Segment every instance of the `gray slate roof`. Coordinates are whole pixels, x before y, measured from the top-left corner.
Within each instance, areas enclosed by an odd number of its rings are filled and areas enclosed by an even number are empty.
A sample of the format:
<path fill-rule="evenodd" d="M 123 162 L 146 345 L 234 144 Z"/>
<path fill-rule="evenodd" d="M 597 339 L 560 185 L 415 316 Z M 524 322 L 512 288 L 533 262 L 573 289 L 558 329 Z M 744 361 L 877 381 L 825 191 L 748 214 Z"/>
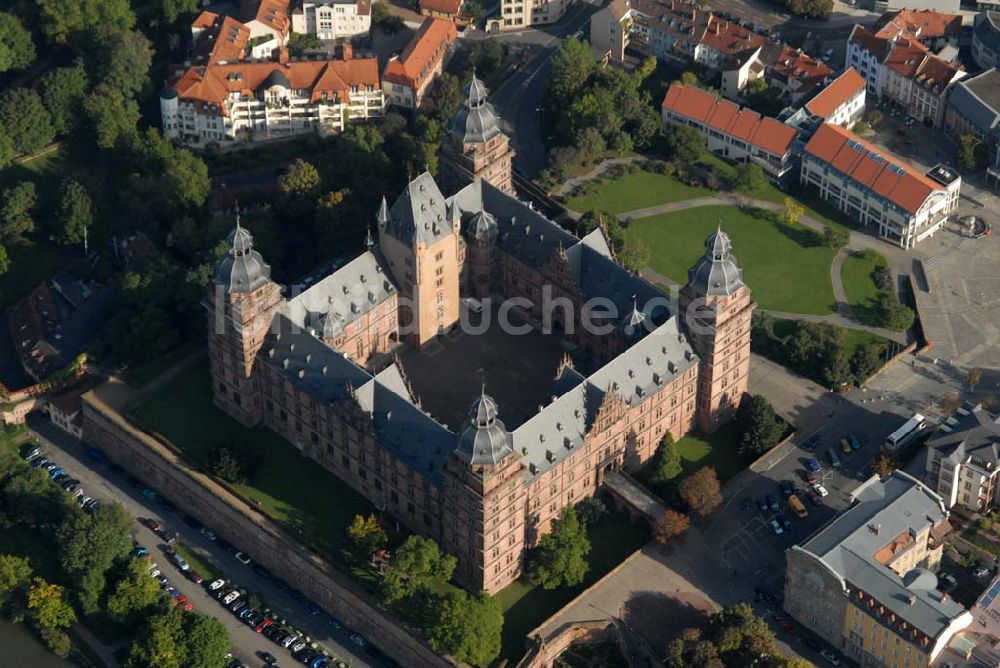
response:
<path fill-rule="evenodd" d="M 484 143 L 501 133 L 497 114 L 492 105 L 486 101 L 487 91 L 486 87 L 473 73 L 473 77 L 464 90 L 465 100 L 450 123 L 450 131 L 453 137 L 462 143 Z"/>
<path fill-rule="evenodd" d="M 982 134 L 987 135 L 994 131 L 1000 121 L 1000 73 L 995 69 L 989 69 L 973 77 L 959 80 L 952 90 L 947 104 L 977 128 Z"/>
<path fill-rule="evenodd" d="M 387 234 L 410 246 L 422 243 L 430 246 L 452 232 L 451 224 L 447 221 L 446 201 L 430 173 L 424 172 L 411 181 L 389 210 L 389 219 L 385 226 Z"/>
<path fill-rule="evenodd" d="M 898 470 L 882 482 L 875 476 L 854 491 L 854 504 L 809 540 L 794 549 L 805 551 L 817 558 L 838 577 L 867 592 L 893 613 L 930 637 L 935 638 L 946 628 L 952 619 L 965 611 L 961 605 L 928 586 L 930 580 L 921 571 L 902 577 L 874 559 L 874 554 L 905 532 L 920 531 L 929 524 L 934 525 L 946 520 L 947 513 L 940 497 L 914 478 Z"/>
<path fill-rule="evenodd" d="M 731 251 L 732 245 L 728 235 L 722 231 L 721 226 L 718 230 L 707 238 L 705 243 L 706 249 L 705 253 L 689 271 L 689 282 L 700 294 L 709 295 L 731 295 L 743 285 L 743 273 Z"/>
<path fill-rule="evenodd" d="M 984 46 L 995 53 L 1000 51 L 1000 13 L 993 11 L 985 11 L 976 16 L 974 24 L 974 37 Z"/>
<path fill-rule="evenodd" d="M 499 417 L 498 407 L 495 401 L 485 393 L 485 387 L 480 396 L 470 405 L 468 417 L 459 436 L 456 452 L 472 465 L 495 465 L 513 452 L 511 435 Z"/>
<path fill-rule="evenodd" d="M 238 220 L 236 226 L 228 238 L 229 252 L 217 263 L 214 279 L 215 284 L 222 286 L 230 293 L 250 293 L 256 291 L 270 280 L 271 273 L 270 266 L 266 264 L 259 253 L 253 249 L 252 236 L 246 229 L 241 227 Z"/>
<path fill-rule="evenodd" d="M 366 251 L 344 266 L 288 301 L 284 308 L 285 315 L 296 325 L 322 333 L 327 338 L 333 338 L 341 332 L 346 325 L 377 307 L 398 291 L 384 268 L 380 256 L 371 251 Z"/>
<path fill-rule="evenodd" d="M 950 432 L 940 431 L 928 441 L 928 448 L 938 451 L 945 457 L 956 463 L 970 460 L 987 472 L 994 470 L 1000 465 L 1000 425 L 992 415 L 979 405 L 971 410 L 965 411 L 965 415 L 957 414 L 954 423 L 948 422 Z"/>

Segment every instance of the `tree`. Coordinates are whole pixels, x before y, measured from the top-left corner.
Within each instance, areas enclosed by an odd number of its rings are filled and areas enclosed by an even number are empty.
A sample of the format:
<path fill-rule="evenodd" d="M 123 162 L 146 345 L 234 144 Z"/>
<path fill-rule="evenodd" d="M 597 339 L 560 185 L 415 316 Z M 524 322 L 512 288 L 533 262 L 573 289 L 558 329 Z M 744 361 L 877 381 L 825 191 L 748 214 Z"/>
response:
<path fill-rule="evenodd" d="M 829 16 L 833 9 L 833 0 L 785 0 L 785 6 L 791 13 L 797 16 L 805 16 L 813 18 L 825 18 Z"/>
<path fill-rule="evenodd" d="M 765 397 L 759 394 L 745 394 L 742 399 L 737 410 L 736 419 L 740 454 L 747 459 L 755 459 L 774 446 L 781 438 L 785 431 L 785 424 L 776 414 L 773 407 Z"/>
<path fill-rule="evenodd" d="M 6 92 L 0 98 L 0 125 L 13 140 L 15 149 L 21 154 L 30 154 L 38 151 L 46 146 L 53 140 L 55 132 L 53 126 L 51 116 L 43 104 L 40 96 L 35 90 L 26 88 L 15 88 Z"/>
<path fill-rule="evenodd" d="M 698 86 L 700 82 L 698 77 L 696 73 L 689 70 L 685 70 L 680 76 L 679 81 L 682 85 L 693 86 Z"/>
<path fill-rule="evenodd" d="M 477 76 L 484 79 L 490 79 L 501 70 L 509 49 L 505 42 L 493 39 L 476 41 L 469 54 L 468 65 L 475 68 Z"/>
<path fill-rule="evenodd" d="M 6 618 L 18 621 L 26 606 L 26 598 L 28 587 L 32 577 L 32 568 L 27 559 L 19 556 L 5 554 L 0 556 L 0 611 Z"/>
<path fill-rule="evenodd" d="M 824 246 L 829 248 L 838 249 L 844 246 L 849 239 L 849 232 L 841 227 L 828 224 L 824 224 L 824 231 L 822 236 Z"/>
<path fill-rule="evenodd" d="M 653 460 L 651 482 L 657 485 L 667 485 L 682 472 L 682 462 L 671 435 L 668 431 L 662 438 Z"/>
<path fill-rule="evenodd" d="M 960 166 L 966 170 L 972 171 L 984 169 L 989 160 L 989 148 L 982 138 L 975 135 L 967 134 L 962 134 L 959 138 L 958 157 Z"/>
<path fill-rule="evenodd" d="M 199 0 L 162 0 L 162 12 L 164 20 L 167 24 L 173 24 L 183 15 L 192 14 L 198 11 L 199 7 Z"/>
<path fill-rule="evenodd" d="M 436 598 L 432 606 L 433 613 L 426 627 L 428 642 L 437 653 L 450 655 L 461 662 L 482 666 L 489 665 L 499 653 L 501 646 L 501 633 L 503 625 L 503 614 L 497 600 L 485 593 L 472 597 L 462 590 L 448 592 Z"/>
<path fill-rule="evenodd" d="M 605 504 L 599 499 L 595 497 L 589 497 L 574 505 L 579 519 L 588 528 L 592 527 L 599 523 L 607 515 L 608 510 Z"/>
<path fill-rule="evenodd" d="M 98 51 L 97 66 L 97 80 L 106 83 L 120 91 L 126 96 L 132 97 L 141 91 L 148 81 L 148 75 L 153 55 L 151 42 L 140 32 L 132 30 L 116 36 L 105 48 Z"/>
<path fill-rule="evenodd" d="M 982 373 L 981 369 L 975 368 L 969 370 L 967 374 L 966 380 L 971 390 L 975 390 L 980 383 L 982 378 Z"/>
<path fill-rule="evenodd" d="M 83 108 L 84 114 L 94 134 L 97 146 L 101 148 L 110 148 L 116 145 L 120 139 L 134 137 L 140 116 L 138 106 L 134 99 L 126 95 L 119 89 L 106 82 L 97 86 L 95 90 L 83 99 Z"/>
<path fill-rule="evenodd" d="M 951 415 L 958 409 L 961 404 L 960 398 L 958 392 L 949 392 L 939 399 L 938 405 L 942 413 L 946 415 Z"/>
<path fill-rule="evenodd" d="M 206 163 L 188 149 L 173 149 L 169 159 L 164 162 L 163 185 L 181 207 L 189 207 L 194 208 L 201 207 L 205 202 L 211 189 L 211 182 Z M 150 131 L 160 136 L 155 130 Z"/>
<path fill-rule="evenodd" d="M 279 179 L 279 186 L 283 194 L 287 196 L 314 196 L 320 185 L 320 177 L 318 172 L 312 164 L 302 159 L 296 159 Z"/>
<path fill-rule="evenodd" d="M 709 618 L 708 635 L 718 651 L 719 655 L 728 666 L 752 666 L 761 656 L 777 654 L 776 640 L 765 620 L 755 615 L 752 607 L 746 603 L 740 603 L 715 613 Z"/>
<path fill-rule="evenodd" d="M 15 15 L 0 11 L 0 73 L 12 70 L 18 70 L 26 68 L 34 62 L 36 55 L 35 47 L 30 33 Z"/>
<path fill-rule="evenodd" d="M 689 529 L 690 520 L 686 514 L 673 510 L 667 510 L 656 522 L 654 526 L 654 535 L 657 541 L 664 544 L 680 537 Z"/>
<path fill-rule="evenodd" d="M 880 477 L 885 478 L 891 475 L 893 471 L 897 468 L 897 463 L 894 454 L 884 446 L 873 461 L 873 469 Z"/>
<path fill-rule="evenodd" d="M 79 244 L 83 242 L 87 230 L 93 222 L 93 215 L 91 207 L 91 198 L 85 187 L 73 179 L 64 179 L 61 185 L 56 220 L 58 227 L 53 235 L 54 240 L 64 245 Z"/>
<path fill-rule="evenodd" d="M 737 190 L 747 193 L 753 192 L 763 187 L 767 182 L 766 177 L 761 167 L 755 163 L 739 163 L 734 170 L 733 187 Z"/>
<path fill-rule="evenodd" d="M 151 617 L 131 646 L 125 664 L 125 668 L 145 668 L 150 665 L 159 668 L 186 668 L 187 654 L 187 646 L 183 638 L 183 624 L 182 613 L 179 608 L 172 606 Z"/>
<path fill-rule="evenodd" d="M 216 617 L 195 613 L 187 613 L 183 615 L 182 628 L 182 641 L 186 647 L 184 668 L 222 668 L 227 665 L 225 657 L 230 647 L 230 638 L 224 625 Z"/>
<path fill-rule="evenodd" d="M 68 511 L 77 509 L 68 497 L 59 487 L 52 485 L 44 471 L 29 469 L 12 476 L 4 483 L 2 498 L 4 511 L 14 522 L 38 528 L 45 528 L 55 526 L 62 523 Z"/>
<path fill-rule="evenodd" d="M 65 44 L 72 38 L 78 35 L 99 30 L 104 30 L 113 33 L 120 33 L 132 29 L 135 24 L 135 16 L 131 9 L 129 0 L 37 0 L 42 31 L 49 40 L 58 44 Z"/>
<path fill-rule="evenodd" d="M 593 127 L 586 127 L 578 134 L 576 144 L 578 150 L 581 158 L 585 161 L 595 161 L 602 157 L 606 149 L 604 138 L 598 129 Z"/>
<path fill-rule="evenodd" d="M 678 166 L 694 164 L 700 161 L 706 149 L 706 142 L 704 136 L 692 127 L 679 125 L 672 125 L 666 133 L 666 143 L 673 160 Z"/>
<path fill-rule="evenodd" d="M 35 223 L 31 216 L 32 210 L 37 205 L 37 195 L 34 182 L 25 180 L 18 183 L 13 187 L 4 189 L 0 197 L 1 202 L 0 209 L 0 237 L 3 243 L 25 243 L 25 236 L 35 229 Z"/>
<path fill-rule="evenodd" d="M 573 506 L 567 506 L 561 512 L 558 518 L 553 520 L 551 531 L 542 536 L 537 547 L 532 550 L 528 560 L 528 572 L 531 582 L 548 590 L 563 586 L 573 586 L 582 582 L 589 568 L 587 560 L 591 547 L 586 531 L 586 527 L 579 519 Z"/>
<path fill-rule="evenodd" d="M 105 609 L 111 619 L 132 629 L 138 628 L 141 622 L 146 619 L 162 599 L 162 593 L 157 580 L 149 576 L 149 565 L 144 559 L 133 559 L 127 565 L 125 574 L 117 583 L 107 599 Z"/>
<path fill-rule="evenodd" d="M 429 97 L 438 117 L 442 119 L 449 119 L 455 114 L 462 102 L 462 87 L 459 78 L 444 71 L 437 79 Z"/>
<path fill-rule="evenodd" d="M 33 579 L 28 591 L 27 604 L 29 618 L 36 627 L 41 630 L 55 630 L 67 628 L 76 618 L 74 611 L 64 597 L 62 587 L 47 582 L 43 579 L 37 576 Z"/>
<path fill-rule="evenodd" d="M 693 513 L 704 519 L 708 517 L 721 503 L 720 485 L 715 470 L 711 467 L 703 467 L 680 483 L 678 490 L 681 497 Z"/>
<path fill-rule="evenodd" d="M 390 558 L 382 584 L 383 597 L 386 602 L 393 602 L 408 598 L 418 591 L 425 589 L 432 584 L 447 581 L 453 573 L 457 560 L 453 556 L 442 553 L 436 541 L 411 534 Z"/>
<path fill-rule="evenodd" d="M 347 529 L 347 533 L 355 547 L 359 557 L 366 559 L 374 553 L 384 548 L 388 542 L 388 536 L 385 530 L 378 521 L 374 514 L 366 516 L 356 515 Z"/>
<path fill-rule="evenodd" d="M 74 592 L 84 614 L 90 615 L 98 610 L 98 604 L 106 584 L 106 574 L 116 560 L 125 558 L 131 549 L 131 520 L 119 504 L 108 503 L 99 505 L 93 512 L 71 514 L 57 532 L 61 564 L 69 575 L 74 587 Z"/>
<path fill-rule="evenodd" d="M 227 447 L 219 447 L 214 450 L 210 464 L 212 474 L 225 481 L 234 484 L 240 484 L 246 481 L 246 473 L 244 469 L 244 463 L 233 450 Z"/>
<path fill-rule="evenodd" d="M 868 124 L 873 128 L 877 126 L 881 122 L 883 118 L 882 112 L 877 109 L 872 109 L 867 115 Z"/>
<path fill-rule="evenodd" d="M 58 134 L 65 134 L 70 132 L 78 122 L 88 85 L 87 73 L 82 60 L 77 60 L 73 66 L 53 68 L 42 77 L 40 84 L 42 102 L 51 115 L 54 132 Z"/>
<path fill-rule="evenodd" d="M 743 94 L 749 106 L 763 115 L 776 115 L 784 108 L 785 104 L 778 90 L 770 86 L 764 78 L 750 80 L 744 89 Z"/>
<path fill-rule="evenodd" d="M 787 224 L 793 226 L 798 223 L 805 211 L 804 207 L 790 197 L 785 197 L 783 201 L 783 210 L 781 213 L 781 220 Z"/>
<path fill-rule="evenodd" d="M 575 98 L 596 68 L 596 63 L 590 46 L 586 43 L 571 37 L 565 40 L 560 48 L 552 58 L 552 70 L 546 94 L 547 100 L 546 107 L 551 108 Z"/>
<path fill-rule="evenodd" d="M 898 331 L 904 331 L 909 329 L 913 325 L 915 318 L 915 314 L 908 306 L 901 304 L 895 294 L 890 292 L 884 292 L 880 294 L 878 302 L 878 319 L 880 324 L 884 327 Z"/>
<path fill-rule="evenodd" d="M 858 385 L 862 385 L 880 368 L 885 350 L 884 344 L 876 341 L 869 341 L 855 349 L 850 360 L 850 365 L 851 371 Z"/>
<path fill-rule="evenodd" d="M 5 167 L 12 163 L 17 155 L 17 150 L 13 139 L 1 125 L 0 127 L 0 168 Z"/>

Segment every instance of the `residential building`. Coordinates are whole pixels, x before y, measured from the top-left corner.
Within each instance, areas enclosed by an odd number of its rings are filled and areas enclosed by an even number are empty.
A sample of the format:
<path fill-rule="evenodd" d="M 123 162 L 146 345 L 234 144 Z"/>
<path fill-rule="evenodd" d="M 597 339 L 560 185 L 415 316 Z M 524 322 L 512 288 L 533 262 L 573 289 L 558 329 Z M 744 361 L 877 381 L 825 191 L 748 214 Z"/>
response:
<path fill-rule="evenodd" d="M 827 64 L 785 44 L 766 41 L 761 45 L 730 57 L 722 69 L 722 92 L 725 97 L 735 100 L 741 98 L 746 85 L 751 81 L 761 78 L 789 104 L 796 104 L 825 84 L 834 72 Z"/>
<path fill-rule="evenodd" d="M 894 103 L 908 115 L 935 128 L 940 127 L 943 118 L 948 91 L 952 85 L 967 74 L 961 64 L 932 54 L 925 43 L 948 37 L 928 37 L 930 30 L 899 30 L 898 22 L 889 24 L 878 33 L 873 33 L 860 26 L 855 26 L 848 41 L 846 64 L 855 68 L 867 82 L 869 95 Z"/>
<path fill-rule="evenodd" d="M 900 38 L 917 40 L 926 45 L 935 54 L 947 46 L 957 44 L 962 30 L 963 18 L 961 14 L 953 13 L 943 13 L 931 10 L 901 9 L 886 12 L 879 18 L 874 27 L 876 36 L 886 39 Z"/>
<path fill-rule="evenodd" d="M 825 122 L 848 128 L 861 119 L 865 111 L 866 91 L 866 82 L 857 72 L 854 68 L 848 67 L 845 71 L 819 92 L 802 107 L 810 117 L 821 119 Z"/>
<path fill-rule="evenodd" d="M 959 12 L 961 3 L 960 0 L 876 0 L 875 7 L 877 10 L 902 11 L 908 10 L 915 11 L 921 11 L 955 13 Z"/>
<path fill-rule="evenodd" d="M 698 302 L 696 322 L 654 286 L 618 265 L 600 229 L 580 240 L 514 197 L 479 179 L 446 198 L 426 171 L 412 180 L 391 206 L 384 198 L 376 216 L 378 235 L 358 258 L 294 297 L 284 297 L 248 232 L 236 225 L 207 295 L 209 352 L 215 403 L 244 424 L 268 426 L 409 530 L 431 537 L 458 560 L 455 578 L 471 590 L 495 593 L 522 575 L 525 551 L 535 545 L 563 508 L 596 494 L 607 470 L 634 470 L 650 459 L 665 434 L 680 438 L 699 424 L 711 430 L 730 416 L 748 387 L 750 321 L 754 304 L 725 232 L 712 233 L 682 292 L 682 303 Z M 448 427 L 412 389 L 406 354 L 430 343 L 443 371 L 451 369 L 441 335 L 455 328 L 463 300 L 478 295 L 497 295 L 517 302 L 525 323 L 554 319 L 550 335 L 587 354 L 591 371 L 582 374 L 567 355 L 555 366 L 552 386 L 542 388 L 540 405 L 527 405 L 521 417 L 503 413 L 504 403 L 537 388 L 453 379 L 476 389 L 463 423 Z M 610 307 L 610 328 L 583 327 L 585 303 L 599 297 Z M 543 315 L 547 290 L 571 306 Z M 453 405 L 455 390 L 446 375 L 432 384 Z"/>
<path fill-rule="evenodd" d="M 927 668 L 972 620 L 970 613 L 937 588 L 936 570 L 940 563 L 945 537 L 950 530 L 947 510 L 940 496 L 906 473 L 897 471 L 883 480 L 875 475 L 853 491 L 848 507 L 817 533 L 787 551 L 783 608 L 790 616 L 864 668 Z"/>
<path fill-rule="evenodd" d="M 474 74 L 464 91 L 465 101 L 451 121 L 447 134 L 442 141 L 440 152 L 439 171 L 442 184 L 448 190 L 456 191 L 480 178 L 509 195 L 514 195 L 512 165 L 514 153 L 507 136 L 501 131 L 498 114 L 487 100 L 487 88 Z"/>
<path fill-rule="evenodd" d="M 371 26 L 371 8 L 372 0 L 305 0 L 296 5 L 291 14 L 291 26 L 294 33 L 314 36 L 324 40 L 349 39 L 368 34 Z"/>
<path fill-rule="evenodd" d="M 927 483 L 943 498 L 946 507 L 952 508 L 958 505 L 970 512 L 988 512 L 997 507 L 1000 465 L 1000 419 L 979 405 L 967 404 L 961 407 L 940 426 L 937 432 L 928 441 L 925 470 Z"/>
<path fill-rule="evenodd" d="M 574 0 L 501 0 L 500 7 L 500 17 L 489 21 L 488 27 L 491 32 L 521 30 L 528 27 L 554 23 L 561 19 L 570 7 L 574 4 Z"/>
<path fill-rule="evenodd" d="M 976 64 L 984 69 L 1000 67 L 1000 13 L 993 11 L 983 11 L 976 16 L 972 35 L 971 54 Z"/>
<path fill-rule="evenodd" d="M 956 83 L 950 94 L 946 108 L 943 127 L 946 134 L 956 140 L 962 135 L 969 134 L 981 138 L 992 145 L 997 139 L 1000 126 L 1000 71 L 992 68 L 975 76 L 966 78 Z"/>
<path fill-rule="evenodd" d="M 802 185 L 864 225 L 874 227 L 876 235 L 907 250 L 939 230 L 957 205 L 961 186 L 961 177 L 953 170 L 943 165 L 937 165 L 926 174 L 921 174 L 896 156 L 884 152 L 847 130 L 826 122 L 813 135 L 805 146 L 802 157 L 800 178 Z"/>
<path fill-rule="evenodd" d="M 163 133 L 168 137 L 189 145 L 203 145 L 211 142 L 224 143 L 279 137 L 308 132 L 324 135 L 343 131 L 349 122 L 382 116 L 386 105 L 378 74 L 377 58 L 352 58 L 350 48 L 345 48 L 343 59 L 276 62 L 241 62 L 190 67 L 178 73 L 160 94 Z"/>
<path fill-rule="evenodd" d="M 428 18 L 423 23 L 417 33 L 401 54 L 390 59 L 384 68 L 382 82 L 386 102 L 408 109 L 414 109 L 420 106 L 432 83 L 441 72 L 451 52 L 451 48 L 457 36 L 457 30 L 454 23 L 440 19 Z"/>
<path fill-rule="evenodd" d="M 446 20 L 464 24 L 469 22 L 470 18 L 463 13 L 464 0 L 420 0 L 419 5 L 420 13 L 424 16 Z"/>
<path fill-rule="evenodd" d="M 236 19 L 204 10 L 192 23 L 192 62 L 199 64 L 213 64 L 239 61 L 243 59 L 250 41 L 250 30 Z"/>
<path fill-rule="evenodd" d="M 762 116 L 751 110 L 692 86 L 674 84 L 669 88 L 661 105 L 661 114 L 665 125 L 685 125 L 696 129 L 705 136 L 708 149 L 736 161 L 757 163 L 769 173 L 777 177 L 782 177 L 793 169 L 792 150 L 797 133 L 795 129 L 772 118 Z"/>
<path fill-rule="evenodd" d="M 250 31 L 251 39 L 267 40 L 272 39 L 276 40 L 280 46 L 286 45 L 290 36 L 291 24 L 289 8 L 292 0 L 243 0 L 239 4 L 239 13 L 238 17 Z"/>
<path fill-rule="evenodd" d="M 83 415 L 81 398 L 84 393 L 92 389 L 99 383 L 99 378 L 92 376 L 85 376 L 68 387 L 48 399 L 43 410 L 48 413 L 51 423 L 60 429 L 77 438 L 82 438 Z"/>

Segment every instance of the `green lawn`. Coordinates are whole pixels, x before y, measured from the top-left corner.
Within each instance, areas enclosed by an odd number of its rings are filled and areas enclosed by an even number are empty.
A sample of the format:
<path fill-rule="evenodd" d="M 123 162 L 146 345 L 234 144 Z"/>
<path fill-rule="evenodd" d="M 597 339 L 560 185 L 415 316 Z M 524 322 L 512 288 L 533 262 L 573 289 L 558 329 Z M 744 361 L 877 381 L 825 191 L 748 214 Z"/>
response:
<path fill-rule="evenodd" d="M 679 284 L 685 283 L 688 270 L 704 252 L 704 242 L 720 223 L 732 240 L 734 254 L 743 270 L 746 281 L 761 308 L 795 313 L 824 314 L 835 312 L 835 304 L 829 270 L 835 251 L 822 245 L 818 234 L 800 225 L 793 227 L 778 221 L 774 215 L 758 210 L 742 211 L 735 207 L 712 206 L 650 217 L 632 222 L 627 229 L 627 237 L 632 243 L 637 241 L 649 248 L 651 268 Z"/>
<path fill-rule="evenodd" d="M 646 527 L 632 524 L 627 515 L 610 512 L 603 520 L 589 531 L 591 550 L 589 557 L 590 568 L 584 582 L 575 587 L 550 590 L 534 587 L 523 578 L 495 594 L 505 614 L 501 655 L 497 661 L 507 660 L 509 665 L 514 665 L 523 654 L 527 634 L 603 576 L 650 539 Z"/>
<path fill-rule="evenodd" d="M 682 460 L 683 475 L 687 475 L 705 466 L 710 466 L 715 469 L 720 481 L 724 483 L 746 467 L 738 457 L 734 422 L 729 422 L 708 436 L 692 433 L 676 442 L 675 447 Z"/>
<path fill-rule="evenodd" d="M 149 360 L 139 365 L 127 369 L 124 375 L 127 382 L 135 388 L 139 388 L 158 377 L 167 370 L 199 350 L 205 347 L 204 341 L 190 341 L 164 354 Z"/>
<path fill-rule="evenodd" d="M 849 303 L 855 315 L 860 322 L 872 322 L 878 308 L 878 300 L 880 292 L 872 279 L 872 274 L 877 268 L 888 266 L 885 257 L 873 250 L 867 250 L 860 253 L 853 253 L 846 258 L 841 269 L 841 276 Z"/>
<path fill-rule="evenodd" d="M 231 485 L 243 497 L 254 501 L 262 511 L 286 525 L 305 543 L 312 546 L 336 563 L 344 564 L 343 549 L 351 547 L 344 530 L 356 514 L 375 512 L 368 501 L 310 459 L 304 457 L 282 437 L 264 428 L 247 429 L 213 405 L 208 369 L 206 364 L 196 364 L 179 374 L 145 402 L 132 411 L 132 417 L 146 429 L 160 435 L 180 450 L 195 465 L 203 464 L 215 447 L 226 444 L 246 453 L 254 464 L 247 483 Z"/>
<path fill-rule="evenodd" d="M 591 193 L 569 199 L 565 205 L 573 211 L 584 212 L 594 209 L 598 209 L 616 214 L 661 204 L 712 195 L 711 191 L 701 188 L 691 187 L 670 176 L 639 170 L 612 181 L 604 181 Z"/>
<path fill-rule="evenodd" d="M 178 553 L 187 561 L 191 568 L 204 578 L 207 582 L 219 578 L 220 571 L 214 563 L 207 558 L 202 556 L 178 541 L 174 543 L 174 547 Z"/>

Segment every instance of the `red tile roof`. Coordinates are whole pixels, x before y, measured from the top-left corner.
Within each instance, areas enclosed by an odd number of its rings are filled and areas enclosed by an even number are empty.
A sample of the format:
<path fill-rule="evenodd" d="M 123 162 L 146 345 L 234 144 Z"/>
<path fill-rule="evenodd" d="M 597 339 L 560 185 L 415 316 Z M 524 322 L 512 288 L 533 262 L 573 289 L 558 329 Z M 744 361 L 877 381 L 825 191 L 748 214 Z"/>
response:
<path fill-rule="evenodd" d="M 204 29 L 211 28 L 215 23 L 219 16 L 218 14 L 206 10 L 201 12 L 195 19 L 192 24 L 192 29 Z"/>
<path fill-rule="evenodd" d="M 940 92 L 952 82 L 965 69 L 959 64 L 945 61 L 927 52 L 925 47 L 915 40 L 897 39 L 884 63 L 888 67 L 904 77 L 912 79 L 935 92 Z"/>
<path fill-rule="evenodd" d="M 675 114 L 696 121 L 749 143 L 762 150 L 778 156 L 783 156 L 789 151 L 797 134 L 796 130 L 771 118 L 763 117 L 749 109 L 741 109 L 735 104 L 729 101 L 717 98 L 704 90 L 691 86 L 674 84 L 668 90 L 661 106 Z"/>
<path fill-rule="evenodd" d="M 900 37 L 924 40 L 942 37 L 958 37 L 962 27 L 962 15 L 937 13 L 931 10 L 913 10 L 903 9 L 884 13 L 875 24 L 876 35 L 885 38 Z"/>
<path fill-rule="evenodd" d="M 710 14 L 698 41 L 702 45 L 707 46 L 725 54 L 731 55 L 747 49 L 761 46 L 765 41 L 764 37 L 735 23 L 721 19 Z"/>
<path fill-rule="evenodd" d="M 245 23 L 256 20 L 280 33 L 286 33 L 290 27 L 289 12 L 290 0 L 244 0 L 241 10 Z"/>
<path fill-rule="evenodd" d="M 864 50 L 870 52 L 881 62 L 891 50 L 892 44 L 890 40 L 876 35 L 859 25 L 855 25 L 849 37 L 849 42 L 857 45 Z"/>
<path fill-rule="evenodd" d="M 196 20 L 192 27 L 202 29 L 194 48 L 194 55 L 196 62 L 212 63 L 237 61 L 242 59 L 250 38 L 250 30 L 240 22 L 228 16 L 221 16 L 204 11 Z M 204 23 L 209 16 L 214 17 L 210 24 Z"/>
<path fill-rule="evenodd" d="M 462 7 L 463 0 L 420 0 L 419 6 L 421 11 L 425 11 L 448 15 L 457 15 Z"/>
<path fill-rule="evenodd" d="M 915 214 L 930 194 L 936 190 L 941 190 L 941 186 L 892 154 L 882 152 L 856 135 L 836 125 L 824 123 L 805 146 L 805 152 L 830 165 L 907 212 Z"/>
<path fill-rule="evenodd" d="M 811 114 L 825 119 L 830 117 L 838 108 L 850 100 L 866 87 L 866 82 L 853 67 L 849 67 L 844 73 L 839 76 L 829 85 L 805 105 L 805 109 Z"/>
<path fill-rule="evenodd" d="M 350 101 L 351 86 L 379 88 L 378 65 L 376 57 L 363 59 L 289 62 L 284 64 L 271 62 L 222 64 L 189 68 L 174 85 L 180 99 L 184 101 L 218 105 L 217 114 L 225 115 L 223 104 L 229 93 L 238 92 L 247 96 L 260 89 L 271 79 L 272 75 L 285 78 L 292 89 L 302 89 L 311 91 L 311 102 L 319 102 L 325 92 L 328 96 L 339 96 L 341 100 Z"/>
<path fill-rule="evenodd" d="M 384 80 L 418 89 L 433 70 L 439 60 L 443 58 L 448 48 L 458 36 L 455 24 L 449 21 L 429 17 L 423 23 L 417 33 L 400 56 L 389 61 L 383 73 Z"/>
<path fill-rule="evenodd" d="M 833 74 L 833 70 L 825 63 L 799 50 L 783 44 L 779 51 L 775 54 L 765 54 L 765 60 L 771 69 L 772 75 L 788 81 L 800 81 L 799 90 L 808 89 L 805 87 L 818 85 L 827 77 Z"/>

